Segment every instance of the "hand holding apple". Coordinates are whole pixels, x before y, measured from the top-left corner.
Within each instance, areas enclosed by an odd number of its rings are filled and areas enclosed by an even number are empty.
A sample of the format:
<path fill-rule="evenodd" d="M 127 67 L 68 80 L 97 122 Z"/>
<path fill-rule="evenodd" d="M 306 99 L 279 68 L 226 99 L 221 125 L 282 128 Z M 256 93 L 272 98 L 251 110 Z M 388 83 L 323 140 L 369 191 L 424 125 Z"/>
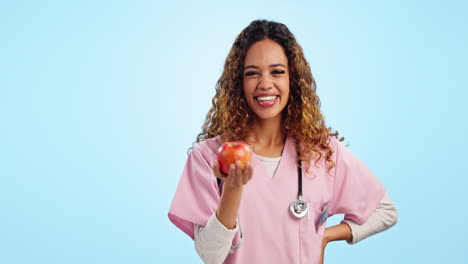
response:
<path fill-rule="evenodd" d="M 252 177 L 253 171 L 251 164 L 251 150 L 247 144 L 242 142 L 226 142 L 219 148 L 217 156 L 218 162 L 215 162 L 213 169 L 215 176 L 220 179 L 226 184 L 231 187 L 241 187 L 247 183 Z"/>
<path fill-rule="evenodd" d="M 231 164 L 235 164 L 239 159 L 240 163 L 241 169 L 244 169 L 247 162 L 251 163 L 251 149 L 247 144 L 242 142 L 233 141 L 231 142 L 227 142 L 222 145 L 218 150 L 217 156 L 220 167 L 221 172 L 227 175 Z"/>

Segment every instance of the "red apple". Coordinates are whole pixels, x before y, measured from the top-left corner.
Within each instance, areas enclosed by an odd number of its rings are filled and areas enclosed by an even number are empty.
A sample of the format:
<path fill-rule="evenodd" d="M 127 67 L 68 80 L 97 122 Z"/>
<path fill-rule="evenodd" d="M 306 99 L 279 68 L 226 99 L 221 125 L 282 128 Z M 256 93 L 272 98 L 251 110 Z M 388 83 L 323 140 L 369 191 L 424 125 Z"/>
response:
<path fill-rule="evenodd" d="M 230 164 L 234 164 L 239 159 L 241 163 L 240 168 L 244 169 L 246 163 L 251 161 L 251 149 L 247 144 L 242 142 L 233 141 L 231 142 L 225 142 L 218 150 L 217 156 L 220 167 L 221 172 L 227 175 L 229 170 Z"/>

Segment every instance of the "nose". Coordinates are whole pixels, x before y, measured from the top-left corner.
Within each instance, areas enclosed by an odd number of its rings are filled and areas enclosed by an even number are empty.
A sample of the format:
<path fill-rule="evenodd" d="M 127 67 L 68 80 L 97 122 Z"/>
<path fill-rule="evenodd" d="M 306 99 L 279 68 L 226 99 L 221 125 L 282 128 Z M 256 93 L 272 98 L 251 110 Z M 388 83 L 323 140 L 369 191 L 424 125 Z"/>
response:
<path fill-rule="evenodd" d="M 271 78 L 262 76 L 259 81 L 257 88 L 263 90 L 268 90 L 273 88 L 273 80 L 272 82 Z"/>

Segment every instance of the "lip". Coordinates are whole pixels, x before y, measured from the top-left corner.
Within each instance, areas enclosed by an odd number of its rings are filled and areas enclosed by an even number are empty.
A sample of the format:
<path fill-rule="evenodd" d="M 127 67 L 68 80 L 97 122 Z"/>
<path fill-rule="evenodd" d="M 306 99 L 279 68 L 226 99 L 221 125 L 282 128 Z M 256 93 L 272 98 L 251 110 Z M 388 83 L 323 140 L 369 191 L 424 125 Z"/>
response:
<path fill-rule="evenodd" d="M 280 95 L 274 94 L 259 94 L 254 97 L 255 104 L 263 108 L 268 108 L 273 106 L 278 102 L 279 96 Z M 258 99 L 256 98 L 262 96 L 275 96 L 277 97 L 273 100 L 267 102 L 263 102 L 258 100 Z"/>
<path fill-rule="evenodd" d="M 264 96 L 280 96 L 278 94 L 268 93 L 261 93 L 263 94 L 258 94 L 254 96 L 254 98 Z"/>

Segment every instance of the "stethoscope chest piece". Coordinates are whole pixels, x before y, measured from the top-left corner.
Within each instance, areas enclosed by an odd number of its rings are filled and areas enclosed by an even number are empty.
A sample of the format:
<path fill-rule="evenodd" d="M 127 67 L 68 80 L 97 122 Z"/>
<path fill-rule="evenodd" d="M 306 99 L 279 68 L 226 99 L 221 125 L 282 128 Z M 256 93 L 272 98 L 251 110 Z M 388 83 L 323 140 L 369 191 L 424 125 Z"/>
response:
<path fill-rule="evenodd" d="M 292 202 L 290 206 L 290 209 L 292 213 L 295 217 L 300 218 L 304 217 L 308 212 L 308 203 L 307 203 L 299 197 L 299 199 Z"/>

